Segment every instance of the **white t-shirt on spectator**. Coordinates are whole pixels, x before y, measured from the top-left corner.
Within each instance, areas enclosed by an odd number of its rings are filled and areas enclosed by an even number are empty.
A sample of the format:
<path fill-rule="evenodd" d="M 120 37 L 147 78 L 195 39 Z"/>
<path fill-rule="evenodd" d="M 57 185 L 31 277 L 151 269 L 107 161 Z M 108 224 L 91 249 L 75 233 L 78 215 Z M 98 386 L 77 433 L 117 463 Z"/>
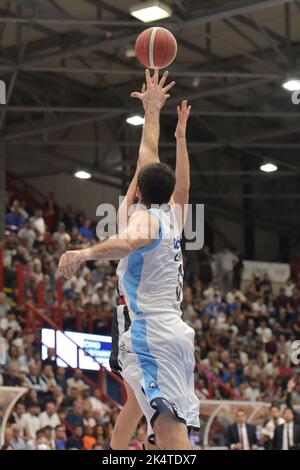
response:
<path fill-rule="evenodd" d="M 272 337 L 272 331 L 270 328 L 266 327 L 260 327 L 256 328 L 256 330 L 257 334 L 262 338 L 263 343 L 266 343 L 270 341 Z"/>
<path fill-rule="evenodd" d="M 256 401 L 259 396 L 260 396 L 260 392 L 258 388 L 247 387 L 244 392 L 244 395 L 247 400 L 252 401 Z"/>
<path fill-rule="evenodd" d="M 93 411 L 100 411 L 103 413 L 105 413 L 107 411 L 109 411 L 109 407 L 102 402 L 98 399 L 95 397 L 90 397 L 88 400 L 90 404 Z"/>
<path fill-rule="evenodd" d="M 36 438 L 35 437 L 36 432 L 40 429 L 40 421 L 38 416 L 34 416 L 28 412 L 22 416 L 20 420 L 19 425 L 22 430 L 22 431 L 27 427 L 29 434 L 32 439 Z"/>
<path fill-rule="evenodd" d="M 71 238 L 71 236 L 66 232 L 60 233 L 62 232 L 55 232 L 53 235 L 53 240 L 58 242 L 61 245 L 66 245 L 70 242 Z"/>
<path fill-rule="evenodd" d="M 48 415 L 46 411 L 44 411 L 39 415 L 40 427 L 43 428 L 47 426 L 49 426 L 53 428 L 53 430 L 56 426 L 60 425 L 60 421 L 58 416 L 57 413 L 55 413 L 51 416 Z"/>
<path fill-rule="evenodd" d="M 212 287 L 208 287 L 207 289 L 203 291 L 203 294 L 206 299 L 210 302 L 211 302 L 216 299 L 213 297 L 216 295 L 218 296 L 217 300 L 219 301 L 217 302 L 221 302 L 221 296 L 220 291 L 217 290 Z"/>
<path fill-rule="evenodd" d="M 234 254 L 229 251 L 227 252 L 220 252 L 217 256 L 218 265 L 221 270 L 221 271 L 225 272 L 229 271 L 229 272 L 233 270 L 234 264 L 238 259 Z"/>
<path fill-rule="evenodd" d="M 80 390 L 86 390 L 88 387 L 86 383 L 82 380 L 81 379 L 77 380 L 73 379 L 75 378 L 71 378 L 67 380 L 67 384 L 69 388 L 78 388 Z"/>
<path fill-rule="evenodd" d="M 255 312 L 259 312 L 266 313 L 267 309 L 266 305 L 264 304 L 259 304 L 258 302 L 254 302 L 253 304 L 252 302 L 252 311 Z"/>
<path fill-rule="evenodd" d="M 244 295 L 241 291 L 238 290 L 234 292 L 232 291 L 228 292 L 226 296 L 226 300 L 228 304 L 233 304 L 235 303 L 235 299 L 238 297 L 241 302 L 244 302 L 246 299 Z"/>
<path fill-rule="evenodd" d="M 42 217 L 34 218 L 34 217 L 31 219 L 32 227 L 36 230 L 37 234 L 37 240 L 39 241 L 43 241 L 44 239 L 45 234 L 46 230 L 46 226 L 44 220 L 44 218 Z"/>
<path fill-rule="evenodd" d="M 81 294 L 82 290 L 87 284 L 84 278 L 80 276 L 79 277 L 73 276 L 71 279 L 71 284 L 76 283 L 75 292 L 77 294 Z"/>
<path fill-rule="evenodd" d="M 36 234 L 33 229 L 29 229 L 25 227 L 23 227 L 18 233 L 18 237 L 25 241 L 28 247 L 31 248 L 32 248 L 33 245 L 36 238 Z"/>
<path fill-rule="evenodd" d="M 19 331 L 22 329 L 16 320 L 9 321 L 6 317 L 0 320 L 0 329 L 4 331 L 8 329 L 8 328 L 12 328 L 15 331 Z"/>

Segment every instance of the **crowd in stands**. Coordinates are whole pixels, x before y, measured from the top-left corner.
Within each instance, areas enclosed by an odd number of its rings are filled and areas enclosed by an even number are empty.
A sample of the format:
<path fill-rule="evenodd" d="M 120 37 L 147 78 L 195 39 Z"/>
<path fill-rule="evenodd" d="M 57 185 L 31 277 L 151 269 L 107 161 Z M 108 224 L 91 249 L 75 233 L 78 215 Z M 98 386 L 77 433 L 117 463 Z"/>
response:
<path fill-rule="evenodd" d="M 0 366 L 0 386 L 25 386 L 28 392 L 18 403 L 7 427 L 5 447 L 18 449 L 107 449 L 117 413 L 115 406 L 103 397 L 97 387 L 93 390 L 83 379 L 82 371 L 58 367 L 51 351 L 45 361 L 41 360 L 40 347 L 36 332 L 26 329 L 25 304 L 18 304 L 18 265 L 24 265 L 24 296 L 26 301 L 37 303 L 39 283 L 43 282 L 43 301 L 45 314 L 50 318 L 57 303 L 57 266 L 60 255 L 67 249 L 75 249 L 97 242 L 92 225 L 82 212 L 77 213 L 70 205 L 65 211 L 60 210 L 51 193 L 42 208 L 33 209 L 9 193 L 7 201 L 7 233 L 3 248 L 4 282 L 5 289 L 0 294 L 0 340 L 5 342 L 7 353 L 7 364 Z M 196 360 L 202 366 L 195 371 L 196 392 L 200 399 L 238 399 L 244 401 L 263 401 L 277 406 L 284 405 L 288 399 L 289 406 L 300 405 L 299 367 L 291 361 L 293 341 L 300 340 L 300 291 L 291 278 L 276 292 L 267 272 L 262 278 L 254 276 L 251 283 L 242 284 L 243 260 L 241 254 L 226 247 L 213 257 L 206 245 L 191 262 L 188 256 L 184 257 L 185 276 L 182 308 L 183 318 L 195 331 Z M 63 330 L 76 331 L 76 311 L 82 311 L 82 330 L 87 331 L 89 318 L 89 332 L 109 335 L 114 306 L 119 302 L 115 262 L 87 262 L 70 281 L 64 281 L 60 306 L 63 310 Z M 141 449 L 146 435 L 146 427 L 143 421 L 131 443 L 131 449 Z M 287 385 L 292 376 L 296 379 L 292 390 L 287 391 Z"/>

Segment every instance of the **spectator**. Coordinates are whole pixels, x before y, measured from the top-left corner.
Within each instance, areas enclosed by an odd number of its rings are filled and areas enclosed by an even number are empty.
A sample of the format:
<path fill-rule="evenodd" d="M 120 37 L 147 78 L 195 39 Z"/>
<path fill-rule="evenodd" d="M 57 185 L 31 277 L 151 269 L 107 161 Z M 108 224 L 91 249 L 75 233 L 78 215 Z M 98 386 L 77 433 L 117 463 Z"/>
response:
<path fill-rule="evenodd" d="M 7 214 L 6 221 L 7 225 L 8 225 L 12 226 L 15 230 L 19 230 L 25 222 L 25 219 L 22 213 L 21 207 L 19 202 L 20 201 L 16 200 L 12 204 L 10 213 Z"/>
<path fill-rule="evenodd" d="M 286 404 L 288 408 L 292 409 L 292 410 L 294 414 L 294 420 L 296 424 L 300 426 L 300 413 L 298 413 L 293 409 L 293 405 L 294 391 L 297 385 L 296 380 L 293 378 L 291 378 L 288 383 L 287 385 L 287 389 Z M 299 384 L 298 387 L 299 389 Z"/>
<path fill-rule="evenodd" d="M 94 436 L 93 435 L 93 430 L 92 426 L 86 426 L 83 438 L 83 448 L 86 450 L 92 450 L 93 446 L 96 444 L 96 440 Z"/>
<path fill-rule="evenodd" d="M 62 221 L 60 224 L 59 222 L 57 233 L 56 231 L 53 235 L 53 239 L 58 245 L 60 249 L 64 250 L 68 244 L 71 240 L 71 239 L 70 235 L 66 232 L 65 225 Z"/>
<path fill-rule="evenodd" d="M 22 382 L 21 383 L 20 373 L 20 369 L 19 365 L 17 361 L 11 361 L 9 366 L 8 371 L 3 373 L 3 385 L 6 386 L 21 386 Z"/>
<path fill-rule="evenodd" d="M 66 430 L 64 426 L 60 424 L 56 426 L 55 431 L 55 450 L 66 450 L 66 446 L 67 440 Z"/>
<path fill-rule="evenodd" d="M 57 385 L 61 387 L 64 392 L 66 392 L 67 388 L 67 382 L 65 378 L 65 368 L 61 367 L 58 367 L 56 370 L 56 374 L 55 376 Z"/>
<path fill-rule="evenodd" d="M 68 414 L 66 419 L 71 428 L 75 429 L 76 425 L 77 426 L 84 428 L 83 411 L 83 402 L 78 400 L 74 402 L 73 411 L 74 409 L 74 411 Z"/>
<path fill-rule="evenodd" d="M 34 229 L 31 221 L 26 221 L 26 222 L 23 226 L 18 232 L 18 236 L 20 239 L 25 245 L 29 250 L 32 250 L 34 243 L 36 239 L 36 233 Z"/>
<path fill-rule="evenodd" d="M 21 370 L 25 372 L 25 373 L 29 373 L 29 368 L 32 364 L 33 366 L 35 362 L 33 355 L 34 355 L 34 350 L 32 346 L 30 345 L 26 345 L 28 346 L 25 346 L 23 355 L 19 358 L 19 362 Z"/>
<path fill-rule="evenodd" d="M 271 408 L 271 415 L 270 419 L 263 428 L 262 431 L 264 438 L 265 447 L 270 450 L 271 450 L 272 446 L 272 442 L 274 437 L 274 433 L 277 426 L 284 424 L 284 420 L 281 416 L 280 406 L 278 404 L 274 403 Z"/>
<path fill-rule="evenodd" d="M 272 336 L 272 330 L 268 327 L 268 323 L 266 319 L 262 319 L 260 323 L 260 325 L 256 330 L 257 334 L 260 336 L 263 343 L 267 343 L 271 340 Z"/>
<path fill-rule="evenodd" d="M 42 377 L 43 376 L 39 374 L 39 367 L 35 364 L 33 364 L 29 366 L 29 372 L 26 377 L 26 381 L 29 387 L 39 393 L 45 393 L 48 391 L 48 387 L 46 379 Z"/>
<path fill-rule="evenodd" d="M 14 311 L 13 310 L 9 310 L 6 315 L 6 316 L 1 319 L 0 322 L 0 331 L 4 332 L 9 328 L 10 328 L 15 332 L 20 332 L 21 328 L 20 324 L 18 323 L 16 319 L 16 315 Z"/>
<path fill-rule="evenodd" d="M 23 403 L 19 402 L 18 402 L 13 413 L 13 421 L 16 425 L 20 426 L 20 422 L 22 418 L 22 416 L 26 413 L 26 409 Z"/>
<path fill-rule="evenodd" d="M 240 409 L 236 414 L 236 422 L 228 427 L 228 447 L 232 450 L 257 450 L 257 444 L 256 429 L 254 425 L 247 423 L 246 419 L 246 415 L 244 411 Z"/>
<path fill-rule="evenodd" d="M 238 259 L 229 249 L 227 246 L 224 246 L 223 250 L 217 254 L 216 259 L 219 273 L 222 292 L 223 294 L 232 288 L 233 282 L 233 270 L 235 263 L 237 263 Z"/>
<path fill-rule="evenodd" d="M 34 215 L 30 220 L 32 228 L 35 230 L 36 234 L 36 240 L 39 242 L 43 242 L 45 238 L 46 231 L 46 227 L 42 211 L 39 209 L 37 209 Z"/>
<path fill-rule="evenodd" d="M 89 241 L 87 242 L 92 242 L 94 240 L 94 236 L 93 231 L 91 227 L 91 221 L 87 219 L 84 221 L 84 225 L 80 227 L 79 232 L 80 236 L 87 239 Z"/>
<path fill-rule="evenodd" d="M 29 450 L 29 448 L 27 444 L 20 434 L 21 432 L 20 427 L 16 424 L 14 424 L 11 426 L 12 436 L 11 444 L 14 450 Z"/>
<path fill-rule="evenodd" d="M 70 388 L 76 388 L 80 391 L 87 389 L 88 387 L 84 381 L 82 380 L 83 374 L 81 369 L 75 369 L 73 377 L 67 380 L 67 386 Z"/>
<path fill-rule="evenodd" d="M 66 449 L 69 449 L 74 448 L 80 450 L 84 448 L 83 441 L 83 426 L 79 425 L 76 425 L 75 427 L 74 425 L 72 437 L 70 437 L 67 441 L 66 445 Z"/>
<path fill-rule="evenodd" d="M 47 200 L 43 208 L 45 223 L 48 229 L 51 233 L 54 233 L 56 229 L 58 222 L 59 214 L 59 210 L 54 198 L 54 193 L 50 192 L 49 191 Z"/>
<path fill-rule="evenodd" d="M 285 450 L 300 449 L 300 426 L 294 423 L 294 411 L 290 408 L 286 408 L 284 411 L 283 416 L 285 423 L 277 426 L 275 429 L 273 441 L 273 450 Z"/>
<path fill-rule="evenodd" d="M 29 404 L 28 410 L 21 418 L 19 423 L 20 429 L 24 432 L 25 428 L 28 433 L 29 437 L 34 440 L 36 436 L 36 432 L 40 429 L 40 419 L 39 421 L 40 408 L 38 404 L 34 402 L 30 403 L 32 404 Z"/>
<path fill-rule="evenodd" d="M 60 423 L 59 417 L 58 416 L 56 412 L 56 407 L 54 402 L 50 401 L 48 401 L 45 407 L 45 411 L 42 412 L 39 417 L 40 423 L 40 427 L 43 428 L 47 426 L 51 426 L 51 428 L 56 428 Z"/>
<path fill-rule="evenodd" d="M 242 256 L 240 252 L 236 250 L 235 254 L 236 260 L 234 260 L 233 273 L 233 288 L 239 291 L 241 287 L 242 275 L 244 269 L 244 265 Z"/>

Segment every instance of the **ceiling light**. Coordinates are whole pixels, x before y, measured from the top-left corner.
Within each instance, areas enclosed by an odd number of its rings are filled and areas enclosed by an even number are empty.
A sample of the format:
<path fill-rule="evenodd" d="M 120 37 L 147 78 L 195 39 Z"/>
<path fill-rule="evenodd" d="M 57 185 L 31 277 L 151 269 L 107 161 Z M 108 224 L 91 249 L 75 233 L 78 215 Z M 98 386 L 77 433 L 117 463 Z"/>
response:
<path fill-rule="evenodd" d="M 81 179 L 89 179 L 91 178 L 91 174 L 88 172 L 83 170 L 79 170 L 74 173 L 74 175 L 75 177 Z"/>
<path fill-rule="evenodd" d="M 261 171 L 268 173 L 274 172 L 278 170 L 278 167 L 274 164 L 270 162 L 265 162 L 267 163 L 262 164 L 260 168 Z"/>
<path fill-rule="evenodd" d="M 135 115 L 127 118 L 126 121 L 127 123 L 132 125 L 137 126 L 143 125 L 145 121 L 144 118 L 139 115 Z"/>
<path fill-rule="evenodd" d="M 284 83 L 283 81 L 282 87 L 289 91 L 299 91 L 300 89 L 300 80 L 296 79 L 287 79 Z"/>
<path fill-rule="evenodd" d="M 159 1 L 147 1 L 145 2 L 136 4 L 130 8 L 130 12 L 132 16 L 133 16 L 141 21 L 146 22 L 144 23 L 152 22 L 170 17 L 172 14 L 172 9 L 167 5 Z"/>

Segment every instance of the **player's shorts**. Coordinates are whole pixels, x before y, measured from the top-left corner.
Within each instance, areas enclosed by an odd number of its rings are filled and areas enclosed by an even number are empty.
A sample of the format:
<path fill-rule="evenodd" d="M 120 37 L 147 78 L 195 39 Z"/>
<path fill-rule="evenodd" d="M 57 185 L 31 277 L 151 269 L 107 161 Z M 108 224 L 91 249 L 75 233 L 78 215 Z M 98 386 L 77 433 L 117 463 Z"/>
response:
<path fill-rule="evenodd" d="M 134 319 L 129 330 L 123 334 L 119 342 L 120 350 L 120 360 L 122 367 L 122 375 L 132 388 L 148 423 L 148 436 L 153 435 L 153 426 L 160 413 L 167 409 L 175 414 L 178 419 L 191 429 L 199 430 L 199 401 L 194 392 L 194 369 L 195 365 L 194 352 L 194 330 L 184 323 L 178 315 L 172 313 L 154 317 L 143 317 Z"/>
<path fill-rule="evenodd" d="M 120 345 L 120 339 L 124 333 L 128 330 L 131 324 L 127 306 L 123 304 L 115 307 L 114 312 L 114 317 L 113 317 L 111 333 L 112 337 L 112 349 L 109 361 L 111 371 L 115 373 L 120 377 L 122 372 L 122 367 L 119 359 Z"/>

